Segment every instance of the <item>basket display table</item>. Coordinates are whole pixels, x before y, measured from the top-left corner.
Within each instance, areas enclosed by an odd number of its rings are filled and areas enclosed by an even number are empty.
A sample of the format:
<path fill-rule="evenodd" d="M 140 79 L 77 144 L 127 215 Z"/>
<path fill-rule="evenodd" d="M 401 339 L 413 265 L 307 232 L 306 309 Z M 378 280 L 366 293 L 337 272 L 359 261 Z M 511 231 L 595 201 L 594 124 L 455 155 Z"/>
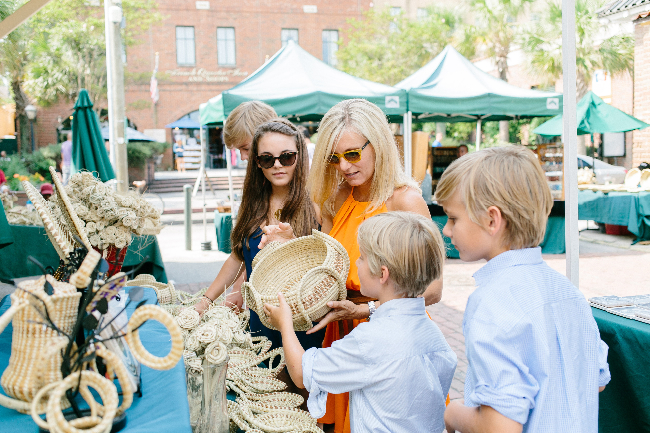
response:
<path fill-rule="evenodd" d="M 45 266 L 57 267 L 59 263 L 59 256 L 49 240 L 43 227 L 35 226 L 28 226 L 8 225 L 15 242 L 0 250 L 0 278 L 7 279 L 12 279 L 38 275 L 42 273 L 38 267 L 26 258 L 31 255 Z M 167 279 L 161 253 L 155 236 L 135 236 L 132 243 L 128 248 L 123 267 L 123 271 L 127 271 L 141 263 L 145 256 L 150 256 L 138 273 L 148 273 L 154 275 L 157 281 L 166 283 Z"/>
<path fill-rule="evenodd" d="M 599 432 L 605 433 L 614 432 L 620 433 L 648 431 L 650 427 L 650 376 L 647 365 L 647 352 L 650 345 L 650 324 L 626 318 L 592 307 L 592 312 L 598 326 L 601 338 L 609 347 L 608 360 L 611 376 L 611 380 L 604 391 L 599 394 Z"/>
<path fill-rule="evenodd" d="M 132 406 L 126 411 L 127 417 L 126 427 L 120 431 L 131 433 L 166 432 L 191 433 L 184 364 L 182 360 L 172 369 L 164 371 L 153 370 L 145 366 L 141 367 L 143 397 L 135 395 Z M 146 349 L 156 356 L 163 356 L 168 353 L 170 348 L 169 335 L 165 327 L 152 319 L 139 329 L 141 339 Z M 30 416 L 0 406 L 0 430 L 4 433 L 35 433 L 40 431 Z M 0 374 L 5 370 L 9 361 L 13 327 L 9 325 L 0 336 Z M 154 289 L 144 288 L 144 299 L 154 305 L 157 301 Z M 0 316 L 10 307 L 10 299 L 7 295 L 0 303 Z M 126 309 L 129 316 L 134 312 L 135 304 Z"/>

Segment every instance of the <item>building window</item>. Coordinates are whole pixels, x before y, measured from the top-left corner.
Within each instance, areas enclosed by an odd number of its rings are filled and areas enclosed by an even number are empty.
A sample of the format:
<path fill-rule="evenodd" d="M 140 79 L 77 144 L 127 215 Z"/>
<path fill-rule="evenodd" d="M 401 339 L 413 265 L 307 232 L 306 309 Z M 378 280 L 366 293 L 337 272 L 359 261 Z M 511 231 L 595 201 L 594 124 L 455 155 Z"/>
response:
<path fill-rule="evenodd" d="M 323 30 L 322 35 L 322 43 L 323 61 L 331 66 L 336 66 L 336 53 L 338 50 L 338 30 Z"/>
<path fill-rule="evenodd" d="M 397 16 L 401 14 L 401 7 L 391 7 L 390 10 L 390 15 L 393 16 Z"/>
<path fill-rule="evenodd" d="M 428 9 L 424 8 L 417 8 L 416 18 L 419 20 L 422 20 L 427 18 L 429 14 Z"/>
<path fill-rule="evenodd" d="M 390 10 L 390 15 L 394 17 L 398 17 L 401 13 L 401 7 L 391 7 Z M 397 20 L 395 19 L 389 23 L 389 31 L 391 32 L 395 32 L 399 29 L 398 25 L 395 21 Z"/>
<path fill-rule="evenodd" d="M 231 27 L 217 27 L 217 48 L 218 64 L 221 66 L 236 66 L 235 34 L 235 29 Z"/>
<path fill-rule="evenodd" d="M 177 64 L 180 66 L 195 66 L 195 50 L 194 27 L 188 26 L 176 26 L 176 44 Z"/>
<path fill-rule="evenodd" d="M 286 45 L 289 40 L 293 40 L 297 45 L 299 43 L 298 38 L 298 29 L 283 29 L 281 30 L 281 34 L 282 48 Z"/>

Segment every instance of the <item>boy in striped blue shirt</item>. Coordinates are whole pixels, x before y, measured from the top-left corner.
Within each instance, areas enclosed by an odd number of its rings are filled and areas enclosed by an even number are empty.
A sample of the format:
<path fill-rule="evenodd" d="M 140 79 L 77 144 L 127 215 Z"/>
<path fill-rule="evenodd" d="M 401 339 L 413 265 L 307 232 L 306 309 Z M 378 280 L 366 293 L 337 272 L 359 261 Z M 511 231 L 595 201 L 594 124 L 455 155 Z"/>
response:
<path fill-rule="evenodd" d="M 350 425 L 352 433 L 404 433 L 425 432 L 440 433 L 444 428 L 445 401 L 457 363 L 457 357 L 434 322 L 427 317 L 422 295 L 431 282 L 440 278 L 444 256 L 444 246 L 438 229 L 429 218 L 409 212 L 387 212 L 369 218 L 360 225 L 358 239 L 361 254 L 357 262 L 362 295 L 379 299 L 380 304 L 367 323 L 361 323 L 349 334 L 328 348 L 303 350 L 293 330 L 292 313 L 283 296 L 279 294 L 280 308 L 265 304 L 265 310 L 273 325 L 281 331 L 286 362 L 290 376 L 296 385 L 309 391 L 308 408 L 314 418 L 321 418 L 325 413 L 327 393 L 350 392 Z"/>
<path fill-rule="evenodd" d="M 464 261 L 486 260 L 487 264 L 473 275 L 478 286 L 468 299 L 463 324 L 468 364 L 463 400 L 451 401 L 444 416 L 447 431 L 467 433 L 497 431 L 502 433 L 537 432 L 598 432 L 598 394 L 610 380 L 607 358 L 608 347 L 602 340 L 586 299 L 570 281 L 552 269 L 542 260 L 540 244 L 544 238 L 547 220 L 552 206 L 552 199 L 545 175 L 535 155 L 523 146 L 484 149 L 456 160 L 444 173 L 438 185 L 436 198 L 449 217 L 442 233 L 450 238 Z"/>

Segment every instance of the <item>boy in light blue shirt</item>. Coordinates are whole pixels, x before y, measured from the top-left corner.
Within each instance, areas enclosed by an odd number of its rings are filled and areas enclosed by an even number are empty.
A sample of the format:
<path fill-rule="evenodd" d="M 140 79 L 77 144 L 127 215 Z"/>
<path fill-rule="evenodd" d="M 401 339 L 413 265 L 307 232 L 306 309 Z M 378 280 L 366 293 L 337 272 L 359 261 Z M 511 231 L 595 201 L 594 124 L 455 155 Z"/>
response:
<path fill-rule="evenodd" d="M 459 431 L 466 433 L 498 431 L 502 433 L 519 432 L 598 432 L 598 394 L 610 380 L 607 358 L 608 347 L 602 340 L 586 299 L 569 280 L 544 263 L 539 246 L 543 239 L 553 199 L 536 155 L 524 147 L 511 146 L 483 150 L 456 160 L 444 173 L 437 187 L 436 198 L 449 217 L 442 233 L 450 238 L 464 261 L 487 260 L 487 264 L 473 275 L 478 286 L 468 299 L 463 324 L 468 363 L 464 399 L 451 402 L 444 413 L 447 432 Z"/>
<path fill-rule="evenodd" d="M 410 212 L 387 212 L 370 218 L 361 224 L 357 235 L 361 255 L 357 262 L 361 293 L 365 296 L 377 298 L 380 304 L 367 323 L 362 323 L 344 338 L 333 343 L 330 348 L 303 350 L 293 330 L 292 313 L 283 296 L 279 295 L 279 307 L 265 304 L 264 308 L 273 325 L 281 331 L 287 368 L 295 384 L 309 390 L 308 407 L 312 417 L 319 418 L 325 414 L 327 393 L 350 392 L 350 423 L 352 433 L 369 432 L 399 433 L 428 432 L 441 433 L 444 428 L 445 401 L 457 363 L 457 357 L 434 322 L 427 316 L 422 295 L 430 284 L 441 277 L 444 257 L 444 246 L 439 232 L 430 219 Z"/>

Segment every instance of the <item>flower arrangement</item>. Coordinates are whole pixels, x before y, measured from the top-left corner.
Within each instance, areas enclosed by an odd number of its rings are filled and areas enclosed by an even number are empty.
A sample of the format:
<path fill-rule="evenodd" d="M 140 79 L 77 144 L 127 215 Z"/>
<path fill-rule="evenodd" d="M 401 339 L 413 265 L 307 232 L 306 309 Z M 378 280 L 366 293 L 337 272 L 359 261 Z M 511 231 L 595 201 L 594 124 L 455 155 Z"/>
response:
<path fill-rule="evenodd" d="M 121 249 L 131 244 L 133 234 L 140 235 L 158 234 L 163 227 L 160 218 L 160 212 L 137 193 L 132 192 L 122 195 L 115 192 L 111 187 L 106 185 L 97 179 L 89 172 L 81 172 L 72 175 L 68 184 L 65 189 L 75 211 L 85 226 L 88 238 L 92 246 L 102 249 L 112 246 Z M 61 210 L 55 205 L 51 204 L 53 212 L 56 217 L 62 217 Z"/>

